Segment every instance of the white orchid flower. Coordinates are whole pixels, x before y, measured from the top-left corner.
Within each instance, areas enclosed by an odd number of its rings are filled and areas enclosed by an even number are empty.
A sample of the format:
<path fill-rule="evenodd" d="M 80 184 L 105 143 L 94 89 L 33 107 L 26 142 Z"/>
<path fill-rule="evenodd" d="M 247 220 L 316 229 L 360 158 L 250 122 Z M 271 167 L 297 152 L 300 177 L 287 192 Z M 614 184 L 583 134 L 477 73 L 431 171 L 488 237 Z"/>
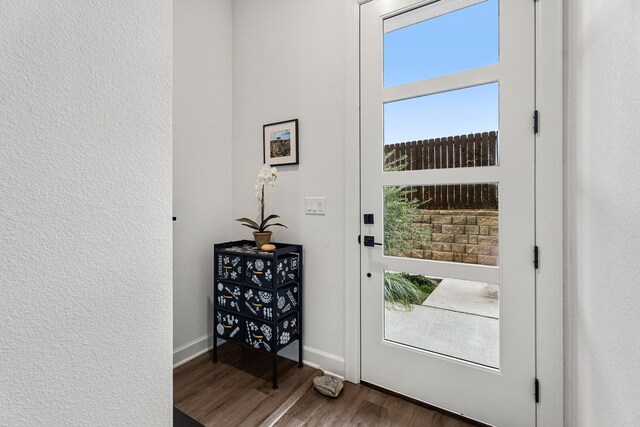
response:
<path fill-rule="evenodd" d="M 265 196 L 264 189 L 265 185 L 274 186 L 274 183 L 277 178 L 277 168 L 264 164 L 258 171 L 256 182 L 254 187 L 256 200 L 258 201 L 260 206 L 259 210 L 260 214 L 260 224 L 248 218 L 240 218 L 236 220 L 241 222 L 246 226 L 255 230 L 262 231 L 268 227 L 274 226 L 281 226 L 286 228 L 286 226 L 280 223 L 268 224 L 270 220 L 280 217 L 277 215 L 271 215 L 265 219 L 264 211 L 265 205 Z"/>

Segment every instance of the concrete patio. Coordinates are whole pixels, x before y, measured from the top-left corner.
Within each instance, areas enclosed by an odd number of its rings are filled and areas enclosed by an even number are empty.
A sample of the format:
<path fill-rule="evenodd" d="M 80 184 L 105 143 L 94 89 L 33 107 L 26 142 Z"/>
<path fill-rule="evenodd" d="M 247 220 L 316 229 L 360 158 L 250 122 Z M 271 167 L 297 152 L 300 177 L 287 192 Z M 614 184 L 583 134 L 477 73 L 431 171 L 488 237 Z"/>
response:
<path fill-rule="evenodd" d="M 385 309 L 385 339 L 437 353 L 496 368 L 499 366 L 499 312 L 498 285 L 452 279 L 444 279 L 421 305 L 414 305 L 412 310 Z"/>

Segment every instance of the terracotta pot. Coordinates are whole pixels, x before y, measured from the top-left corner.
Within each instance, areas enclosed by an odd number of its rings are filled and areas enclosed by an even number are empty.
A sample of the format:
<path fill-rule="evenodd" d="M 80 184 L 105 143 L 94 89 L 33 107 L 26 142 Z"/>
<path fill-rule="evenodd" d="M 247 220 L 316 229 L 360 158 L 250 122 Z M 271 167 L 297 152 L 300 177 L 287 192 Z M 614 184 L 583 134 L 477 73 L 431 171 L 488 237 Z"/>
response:
<path fill-rule="evenodd" d="M 270 241 L 272 233 L 271 231 L 266 231 L 264 232 L 253 232 L 253 233 L 257 248 L 259 249 L 265 244 L 271 243 L 270 242 Z"/>

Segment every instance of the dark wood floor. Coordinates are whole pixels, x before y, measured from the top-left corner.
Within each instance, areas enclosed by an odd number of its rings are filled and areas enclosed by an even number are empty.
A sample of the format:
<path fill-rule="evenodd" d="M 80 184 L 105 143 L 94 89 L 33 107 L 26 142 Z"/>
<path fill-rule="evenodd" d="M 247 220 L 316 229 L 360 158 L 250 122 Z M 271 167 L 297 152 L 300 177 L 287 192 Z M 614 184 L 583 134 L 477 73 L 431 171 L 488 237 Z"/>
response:
<path fill-rule="evenodd" d="M 271 389 L 271 357 L 233 344 L 225 344 L 219 348 L 219 363 L 212 364 L 210 354 L 205 354 L 174 370 L 174 406 L 206 426 L 425 426 L 461 427 L 472 425 L 448 416 L 365 386 L 347 383 L 341 395 L 336 399 L 326 398 L 312 388 L 312 378 L 323 373 L 309 367 L 298 368 L 296 362 L 283 358 L 278 359 L 279 379 L 279 390 Z"/>

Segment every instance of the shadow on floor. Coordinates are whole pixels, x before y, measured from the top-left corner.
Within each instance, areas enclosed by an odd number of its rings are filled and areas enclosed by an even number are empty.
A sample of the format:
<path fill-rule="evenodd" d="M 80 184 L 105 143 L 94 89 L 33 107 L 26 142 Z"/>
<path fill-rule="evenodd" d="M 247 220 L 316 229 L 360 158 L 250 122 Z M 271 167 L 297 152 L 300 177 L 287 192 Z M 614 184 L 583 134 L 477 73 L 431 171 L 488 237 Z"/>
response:
<path fill-rule="evenodd" d="M 203 425 L 192 418 L 178 409 L 174 407 L 173 410 L 173 427 L 204 427 Z"/>

